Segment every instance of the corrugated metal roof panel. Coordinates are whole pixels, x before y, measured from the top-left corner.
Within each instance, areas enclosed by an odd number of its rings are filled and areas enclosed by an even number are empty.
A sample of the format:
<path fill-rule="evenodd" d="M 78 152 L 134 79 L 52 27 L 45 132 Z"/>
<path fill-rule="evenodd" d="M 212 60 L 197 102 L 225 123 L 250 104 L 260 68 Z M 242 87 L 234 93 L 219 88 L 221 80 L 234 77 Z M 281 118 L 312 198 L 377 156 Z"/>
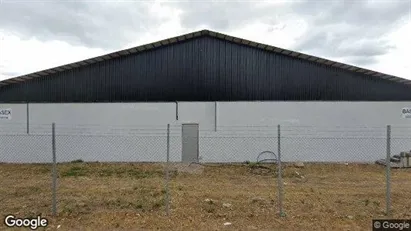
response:
<path fill-rule="evenodd" d="M 19 82 L 24 81 L 25 81 L 25 78 L 23 77 L 18 77 L 16 78 L 13 79 Z"/>
<path fill-rule="evenodd" d="M 186 40 L 185 35 L 181 35 L 183 36 L 178 36 L 177 39 L 178 41 L 182 41 Z"/>
<path fill-rule="evenodd" d="M 387 75 L 385 74 L 349 65 L 339 63 L 329 60 L 317 57 L 272 46 L 250 41 L 216 32 L 207 30 L 202 30 L 200 31 L 194 32 L 187 34 L 178 36 L 171 38 L 148 44 L 119 51 L 93 58 L 49 69 L 47 72 L 51 74 L 90 64 L 128 55 L 136 52 L 140 52 L 151 49 L 174 43 L 178 41 L 185 41 L 185 40 L 201 36 L 206 35 L 233 42 L 240 44 L 247 45 L 251 47 L 255 47 L 269 51 L 291 56 L 304 60 L 314 61 L 326 65 L 358 72 L 374 76 L 377 78 Z M 35 77 L 48 75 L 43 71 L 38 71 L 40 72 L 28 74 L 30 76 Z M 7 85 L 5 80 L 1 81 L 2 85 Z M 408 83 L 409 80 L 404 79 L 403 83 Z"/>
<path fill-rule="evenodd" d="M 49 69 L 44 71 L 45 72 L 48 74 L 53 74 L 57 72 L 57 70 Z"/>
<path fill-rule="evenodd" d="M 261 49 L 265 49 L 265 48 L 267 45 L 262 44 L 258 44 L 257 47 Z"/>
<path fill-rule="evenodd" d="M 274 47 L 270 46 L 267 45 L 265 48 L 265 50 L 272 51 L 274 50 Z"/>
<path fill-rule="evenodd" d="M 124 51 L 120 51 L 119 54 L 125 56 L 123 55 L 128 55 L 131 53 L 127 50 L 122 50 Z"/>
<path fill-rule="evenodd" d="M 164 46 L 164 45 L 168 45 L 170 43 L 169 39 L 165 39 L 165 40 L 160 41 L 160 44 Z"/>
<path fill-rule="evenodd" d="M 311 61 L 315 61 L 319 58 L 316 57 L 310 56 L 307 57 L 309 57 L 308 60 Z"/>
<path fill-rule="evenodd" d="M 216 34 L 218 38 L 223 39 L 227 38 L 225 37 L 227 36 L 221 33 L 217 32 L 214 34 Z M 211 33 L 210 35 L 212 35 Z"/>
<path fill-rule="evenodd" d="M 234 37 L 233 42 L 238 43 L 242 43 L 243 40 L 239 38 L 235 38 Z"/>
<path fill-rule="evenodd" d="M 231 41 L 232 42 L 234 38 L 232 36 L 226 35 L 225 38 L 227 41 Z"/>
<path fill-rule="evenodd" d="M 211 36 L 216 36 L 218 34 L 216 32 L 210 31 L 209 34 Z"/>
<path fill-rule="evenodd" d="M 189 39 L 194 37 L 194 34 L 192 33 L 190 33 L 186 35 L 185 34 L 184 39 Z"/>
<path fill-rule="evenodd" d="M 299 56 L 299 53 L 295 52 L 291 52 L 291 54 L 289 54 L 293 57 L 295 57 Z"/>
<path fill-rule="evenodd" d="M 253 47 L 257 47 L 259 43 L 253 42 L 254 41 L 249 41 L 249 44 L 248 45 Z"/>
<path fill-rule="evenodd" d="M 359 73 L 363 73 L 367 71 L 363 69 L 362 69 L 357 69 L 356 72 Z"/>
<path fill-rule="evenodd" d="M 308 59 L 309 57 L 309 56 L 305 54 L 301 54 L 297 57 L 303 59 Z"/>
<path fill-rule="evenodd" d="M 56 70 L 59 72 L 63 71 L 66 69 L 63 67 L 56 67 Z"/>

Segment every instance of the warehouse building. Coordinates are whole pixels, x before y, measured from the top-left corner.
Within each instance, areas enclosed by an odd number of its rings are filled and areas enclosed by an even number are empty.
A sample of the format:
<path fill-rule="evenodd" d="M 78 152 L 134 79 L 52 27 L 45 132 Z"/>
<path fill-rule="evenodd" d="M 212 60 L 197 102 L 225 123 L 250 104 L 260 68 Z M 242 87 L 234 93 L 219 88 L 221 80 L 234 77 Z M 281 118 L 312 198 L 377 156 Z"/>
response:
<path fill-rule="evenodd" d="M 305 133 L 317 134 L 313 129 L 310 133 L 301 129 L 308 126 L 313 128 L 350 127 L 374 127 L 373 137 L 385 136 L 385 125 L 390 124 L 406 127 L 411 125 L 411 120 L 406 109 L 411 108 L 411 81 L 390 75 L 324 59 L 207 30 L 203 30 L 172 38 L 37 72 L 1 81 L 0 86 L 0 108 L 8 114 L 0 117 L 0 126 L 14 127 L 9 132 L 25 135 L 24 139 L 36 139 L 31 135 L 46 131 L 37 129 L 38 125 L 56 123 L 59 132 L 59 125 L 70 126 L 88 126 L 87 130 L 92 130 L 91 125 L 134 127 L 151 126 L 164 127 L 169 123 L 176 126 L 187 123 L 198 123 L 200 129 L 199 158 L 204 161 L 215 162 L 254 160 L 260 151 L 277 149 L 276 137 L 278 124 L 290 127 L 288 136 Z M 339 150 L 326 151 L 336 144 L 309 144 L 297 139 L 284 141 L 283 159 L 288 160 L 319 161 L 372 161 L 382 156 L 385 150 L 384 141 L 371 141 L 345 140 Z M 166 140 L 138 142 L 145 151 L 145 155 L 139 155 L 137 150 L 124 150 L 116 156 L 111 154 L 117 150 L 98 150 L 90 144 L 76 145 L 84 138 L 58 141 L 59 146 L 71 155 L 65 159 L 79 159 L 105 161 L 161 161 L 165 159 L 163 150 L 158 149 Z M 39 150 L 31 148 L 16 151 L 14 146 L 20 146 L 14 139 L 8 138 L 7 142 L 3 140 L 2 152 L 15 152 L 20 154 L 3 156 L 4 161 L 33 162 L 46 161 Z M 181 136 L 171 141 L 174 145 L 172 159 L 176 161 L 184 160 Z M 411 150 L 411 142 L 403 142 L 395 151 Z M 287 151 L 287 141 L 294 149 Z M 249 132 L 248 127 L 259 128 Z M 315 150 L 319 145 L 322 150 Z M 350 153 L 345 153 L 350 146 Z"/>

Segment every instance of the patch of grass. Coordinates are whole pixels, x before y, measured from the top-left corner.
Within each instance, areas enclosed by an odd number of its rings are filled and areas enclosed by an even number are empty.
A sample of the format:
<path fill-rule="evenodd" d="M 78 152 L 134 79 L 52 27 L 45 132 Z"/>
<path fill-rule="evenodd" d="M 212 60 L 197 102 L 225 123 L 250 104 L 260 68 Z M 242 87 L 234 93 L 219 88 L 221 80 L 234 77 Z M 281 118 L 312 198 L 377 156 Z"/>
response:
<path fill-rule="evenodd" d="M 81 163 L 85 162 L 81 159 L 78 159 L 71 161 L 71 163 Z"/>
<path fill-rule="evenodd" d="M 58 208 L 62 209 L 61 210 L 60 214 L 67 216 L 75 216 L 80 215 L 89 214 L 93 212 L 93 210 L 92 206 L 93 202 L 83 203 L 85 202 L 77 201 L 72 199 L 69 199 L 61 201 L 58 204 Z"/>
<path fill-rule="evenodd" d="M 206 202 L 206 203 L 212 205 L 210 204 L 214 204 L 214 200 L 209 200 L 207 201 Z"/>
<path fill-rule="evenodd" d="M 107 201 L 106 200 L 106 205 L 110 207 L 111 208 L 115 208 L 124 207 L 124 204 L 128 204 L 128 202 L 123 200 L 124 199 L 118 198 L 114 199 L 111 199 Z"/>
<path fill-rule="evenodd" d="M 52 170 L 52 166 L 42 166 L 38 168 L 38 173 L 43 174 L 50 173 Z"/>
<path fill-rule="evenodd" d="M 260 165 L 260 163 L 256 162 L 252 162 L 248 161 L 245 163 L 249 166 L 247 167 L 254 168 L 261 166 Z"/>
<path fill-rule="evenodd" d="M 22 197 L 27 196 L 38 193 L 42 191 L 42 187 L 38 186 L 26 186 L 24 187 L 20 187 L 16 188 L 16 189 L 13 193 L 14 196 L 18 197 Z"/>
<path fill-rule="evenodd" d="M 61 213 L 62 211 L 62 215 L 70 215 L 72 214 L 74 210 L 73 208 L 69 206 L 65 206 L 64 208 L 63 206 Z"/>
<path fill-rule="evenodd" d="M 384 208 L 384 174 L 379 166 L 308 164 L 298 169 L 292 166 L 283 165 L 284 189 L 284 208 L 288 218 L 281 218 L 278 211 L 277 182 L 276 176 L 277 166 L 273 164 L 260 164 L 271 169 L 260 168 L 255 162 L 250 166 L 242 164 L 235 165 L 205 166 L 203 173 L 195 174 L 186 173 L 177 175 L 170 180 L 171 217 L 165 217 L 164 166 L 159 164 L 119 163 L 64 163 L 58 165 L 58 170 L 65 178 L 60 179 L 58 186 L 58 217 L 49 220 L 51 229 L 61 224 L 60 231 L 77 230 L 99 230 L 103 228 L 109 230 L 121 229 L 128 230 L 173 230 L 177 229 L 192 230 L 224 230 L 223 222 L 232 222 L 232 230 L 368 230 L 370 217 L 382 217 Z M 5 211 L 25 217 L 31 214 L 36 216 L 43 211 L 45 217 L 50 216 L 51 204 L 51 190 L 50 183 L 51 165 L 24 165 L 0 164 L 0 211 Z M 408 195 L 411 188 L 409 181 L 409 171 L 397 171 L 393 169 L 393 177 L 398 184 L 392 187 L 394 197 L 392 215 L 398 217 L 411 217 L 410 210 L 411 199 Z M 304 176 L 308 181 L 296 182 L 299 175 Z M 223 202 L 230 202 L 230 209 L 224 209 Z M 349 215 L 356 219 L 344 219 Z M 208 197 L 214 200 L 207 202 Z"/>
<path fill-rule="evenodd" d="M 163 174 L 163 172 L 153 171 L 143 171 L 136 169 L 128 169 L 130 170 L 126 171 L 126 175 L 127 175 L 134 178 L 146 178 L 158 176 L 162 176 Z"/>
<path fill-rule="evenodd" d="M 217 204 L 212 200 L 210 200 L 206 202 L 202 205 L 202 209 L 208 213 L 215 213 L 217 210 Z"/>
<path fill-rule="evenodd" d="M 146 169 L 139 168 L 132 165 L 112 166 L 104 166 L 97 164 L 76 162 L 75 164 L 71 163 L 72 164 L 62 164 L 59 168 L 62 177 L 72 177 L 87 176 L 91 177 L 95 176 L 104 177 L 129 177 L 137 179 L 152 178 L 162 176 L 164 175 L 164 172 L 160 170 Z"/>
<path fill-rule="evenodd" d="M 162 198 L 156 198 L 158 199 L 147 197 L 146 198 L 135 201 L 132 200 L 132 198 L 119 198 L 105 201 L 104 204 L 108 208 L 113 210 L 118 209 L 136 209 L 144 211 L 151 210 L 157 210 L 164 206 L 165 202 Z"/>
<path fill-rule="evenodd" d="M 159 200 L 155 201 L 152 205 L 152 208 L 155 209 L 161 208 L 164 204 L 165 204 L 163 200 Z"/>
<path fill-rule="evenodd" d="M 103 168 L 98 170 L 96 174 L 101 177 L 130 177 L 139 179 L 146 178 L 154 177 L 158 176 L 162 176 L 164 173 L 160 171 L 147 171 L 136 168 Z"/>
<path fill-rule="evenodd" d="M 76 166 L 72 166 L 74 167 L 70 167 L 68 170 L 64 171 L 61 172 L 61 176 L 64 177 L 74 177 L 85 176 L 87 175 L 87 171 L 84 167 Z"/>
<path fill-rule="evenodd" d="M 379 201 L 373 201 L 373 205 L 379 207 L 381 204 Z"/>
<path fill-rule="evenodd" d="M 213 213 L 217 210 L 215 209 L 217 208 L 209 206 L 204 209 L 207 213 Z"/>
<path fill-rule="evenodd" d="M 101 169 L 98 173 L 99 176 L 104 177 L 108 177 L 113 176 L 114 172 L 112 169 Z"/>
<path fill-rule="evenodd" d="M 135 206 L 136 209 L 142 209 L 143 208 L 143 204 L 141 203 L 137 203 Z"/>
<path fill-rule="evenodd" d="M 150 196 L 153 197 L 157 197 L 162 195 L 163 193 L 160 191 L 156 191 L 158 190 L 150 192 Z"/>

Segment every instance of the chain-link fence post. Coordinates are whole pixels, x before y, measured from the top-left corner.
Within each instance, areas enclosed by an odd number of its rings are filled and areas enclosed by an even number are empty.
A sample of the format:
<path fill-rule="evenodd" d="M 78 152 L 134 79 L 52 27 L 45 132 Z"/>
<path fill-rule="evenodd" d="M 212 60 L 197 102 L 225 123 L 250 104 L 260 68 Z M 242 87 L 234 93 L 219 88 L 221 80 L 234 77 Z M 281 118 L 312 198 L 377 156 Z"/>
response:
<path fill-rule="evenodd" d="M 57 206 L 56 197 L 57 179 L 57 175 L 56 156 L 56 151 L 55 132 L 55 123 L 52 123 L 52 156 L 53 160 L 52 173 L 52 212 L 53 216 L 56 216 L 57 214 Z"/>
<path fill-rule="evenodd" d="M 169 193 L 169 164 L 170 146 L 170 124 L 167 124 L 167 145 L 166 158 L 165 177 L 165 206 L 166 214 L 168 217 L 169 213 L 170 196 Z"/>
<path fill-rule="evenodd" d="M 283 210 L 283 186 L 282 173 L 281 154 L 281 129 L 279 124 L 278 126 L 278 134 L 277 145 L 278 151 L 277 149 L 278 155 L 278 188 L 279 206 L 279 213 L 280 217 L 286 216 Z"/>
<path fill-rule="evenodd" d="M 389 125 L 387 125 L 387 135 L 386 154 L 386 215 L 389 216 L 390 216 L 391 201 L 391 126 Z"/>

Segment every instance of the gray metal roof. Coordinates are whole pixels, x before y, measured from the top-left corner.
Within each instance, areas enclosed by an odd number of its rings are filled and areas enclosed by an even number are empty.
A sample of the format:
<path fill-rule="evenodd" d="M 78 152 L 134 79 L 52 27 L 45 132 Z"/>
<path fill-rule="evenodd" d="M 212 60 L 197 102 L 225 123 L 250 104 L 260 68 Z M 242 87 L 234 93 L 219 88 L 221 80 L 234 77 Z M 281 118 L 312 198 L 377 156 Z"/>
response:
<path fill-rule="evenodd" d="M 114 59 L 119 57 L 141 52 L 167 45 L 206 35 L 233 42 L 238 44 L 245 45 L 265 50 L 272 52 L 297 58 L 304 60 L 307 60 L 334 67 L 355 72 L 361 73 L 375 77 L 409 85 L 411 85 L 411 80 L 406 79 L 370 70 L 321 58 L 277 47 L 251 41 L 208 30 L 202 30 L 200 31 L 194 32 L 178 36 L 155 42 L 127 49 L 80 61 L 44 70 L 16 77 L 0 81 L 0 87 L 11 84 L 23 82 L 30 79 L 43 77 L 52 74 L 99 62 L 106 60 Z"/>

